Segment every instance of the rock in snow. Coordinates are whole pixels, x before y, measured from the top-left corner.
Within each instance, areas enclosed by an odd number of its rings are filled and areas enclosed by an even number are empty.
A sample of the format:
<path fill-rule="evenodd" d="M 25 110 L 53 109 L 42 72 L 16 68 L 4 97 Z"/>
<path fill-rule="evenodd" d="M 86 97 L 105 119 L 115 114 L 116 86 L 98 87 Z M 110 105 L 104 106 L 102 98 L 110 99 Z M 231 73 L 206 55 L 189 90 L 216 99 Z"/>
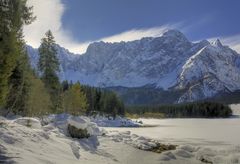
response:
<path fill-rule="evenodd" d="M 86 136 L 94 136 L 92 135 L 96 136 L 101 135 L 101 131 L 100 130 L 97 126 L 98 125 L 90 121 L 90 119 L 86 117 L 73 116 L 68 119 L 68 126 L 71 127 L 71 126 L 77 128 L 75 129 L 85 130 L 87 132 Z M 79 137 L 82 138 L 84 137 Z"/>
<path fill-rule="evenodd" d="M 223 45 L 220 40 L 210 43 L 205 40 L 195 43 L 190 42 L 182 33 L 176 30 L 170 30 L 157 37 L 150 37 L 139 40 L 128 42 L 111 43 L 99 42 L 90 44 L 86 52 L 81 55 L 72 54 L 67 50 L 57 45 L 58 55 L 61 65 L 61 71 L 58 76 L 63 80 L 71 80 L 74 82 L 79 81 L 84 84 L 101 87 L 115 87 L 119 86 L 128 87 L 141 87 L 146 85 L 150 85 L 167 90 L 182 89 L 185 91 L 179 98 L 178 102 L 192 101 L 210 97 L 222 92 L 231 92 L 240 89 L 240 55 L 228 47 Z M 31 61 L 31 66 L 36 67 L 38 60 L 38 51 L 28 46 L 28 51 Z"/>
<path fill-rule="evenodd" d="M 139 123 L 130 119 L 125 118 L 118 116 L 114 119 L 111 117 L 109 117 L 97 115 L 97 116 L 94 117 L 90 117 L 91 121 L 97 124 L 98 126 L 103 127 L 139 127 L 143 125 Z"/>

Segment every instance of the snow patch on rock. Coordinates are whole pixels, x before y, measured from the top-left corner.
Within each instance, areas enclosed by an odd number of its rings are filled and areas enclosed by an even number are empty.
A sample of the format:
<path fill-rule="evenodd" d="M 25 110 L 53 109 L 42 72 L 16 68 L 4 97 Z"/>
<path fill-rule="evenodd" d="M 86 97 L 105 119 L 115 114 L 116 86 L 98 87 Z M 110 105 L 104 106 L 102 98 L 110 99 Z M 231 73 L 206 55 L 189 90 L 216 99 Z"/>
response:
<path fill-rule="evenodd" d="M 103 116 L 97 115 L 93 117 L 90 117 L 91 121 L 97 124 L 98 126 L 103 127 L 139 127 L 143 125 L 130 119 L 125 118 L 120 116 L 115 117 L 117 118 Z"/>
<path fill-rule="evenodd" d="M 83 116 L 79 117 L 81 116 L 74 116 L 70 117 L 67 121 L 68 121 L 68 125 L 70 125 L 78 129 L 82 129 L 82 130 L 86 129 L 88 134 L 91 136 L 97 136 L 102 134 L 101 131 L 95 123 L 91 122 L 89 118 Z"/>

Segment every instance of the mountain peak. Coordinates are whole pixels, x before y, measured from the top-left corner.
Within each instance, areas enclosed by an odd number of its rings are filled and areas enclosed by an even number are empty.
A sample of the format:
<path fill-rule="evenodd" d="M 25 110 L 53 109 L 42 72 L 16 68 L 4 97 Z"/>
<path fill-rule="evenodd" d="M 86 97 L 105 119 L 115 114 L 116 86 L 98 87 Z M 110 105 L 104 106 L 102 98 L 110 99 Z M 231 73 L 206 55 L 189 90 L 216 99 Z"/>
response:
<path fill-rule="evenodd" d="M 179 31 L 178 30 L 170 29 L 163 33 L 163 36 L 168 36 L 175 37 L 184 36 L 185 38 L 185 35 Z"/>
<path fill-rule="evenodd" d="M 164 32 L 162 36 L 164 37 L 171 38 L 175 38 L 182 41 L 187 41 L 188 43 L 188 40 L 183 33 L 177 30 L 171 29 L 167 30 L 166 32 Z"/>
<path fill-rule="evenodd" d="M 206 40 L 201 40 L 199 43 L 208 45 L 209 44 L 211 43 L 209 41 L 205 39 Z"/>
<path fill-rule="evenodd" d="M 223 46 L 220 40 L 218 39 L 217 39 L 211 43 L 213 44 L 211 45 L 218 47 L 222 47 Z"/>

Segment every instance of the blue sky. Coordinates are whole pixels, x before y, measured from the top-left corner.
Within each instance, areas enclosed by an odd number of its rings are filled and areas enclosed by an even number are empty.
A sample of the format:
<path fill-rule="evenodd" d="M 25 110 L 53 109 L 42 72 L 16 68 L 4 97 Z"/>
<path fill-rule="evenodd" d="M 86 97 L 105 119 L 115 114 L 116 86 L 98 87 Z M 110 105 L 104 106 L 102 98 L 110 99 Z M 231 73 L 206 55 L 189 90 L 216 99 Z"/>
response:
<path fill-rule="evenodd" d="M 40 38 L 44 35 L 44 30 L 51 29 L 55 35 L 58 43 L 76 53 L 84 52 L 88 44 L 92 42 L 102 40 L 111 42 L 124 40 L 125 41 L 139 39 L 146 36 L 158 36 L 165 30 L 169 28 L 174 28 L 183 32 L 190 40 L 194 41 L 204 39 L 220 38 L 226 44 L 228 44 L 238 50 L 240 41 L 240 0 L 29 0 L 29 4 L 34 6 L 34 11 L 38 18 L 36 22 L 24 29 L 26 38 L 29 44 L 37 48 Z"/>
<path fill-rule="evenodd" d="M 63 2 L 67 7 L 64 15 L 63 16 L 64 28 L 71 29 L 72 31 L 80 41 L 91 40 L 96 40 L 108 36 L 114 35 L 131 29 L 140 28 L 148 28 L 161 26 L 167 24 L 181 23 L 185 26 L 192 26 L 188 34 L 189 37 L 193 39 L 198 39 L 220 35 L 232 35 L 240 32 L 240 0 L 170 0 L 69 0 L 64 0 Z"/>

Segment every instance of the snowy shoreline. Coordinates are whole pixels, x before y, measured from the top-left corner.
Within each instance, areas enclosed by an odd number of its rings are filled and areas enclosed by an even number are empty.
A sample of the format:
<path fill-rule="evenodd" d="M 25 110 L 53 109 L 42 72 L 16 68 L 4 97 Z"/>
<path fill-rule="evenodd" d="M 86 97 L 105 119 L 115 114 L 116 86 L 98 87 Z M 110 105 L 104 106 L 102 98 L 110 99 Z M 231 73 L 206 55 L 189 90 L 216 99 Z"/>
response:
<path fill-rule="evenodd" d="M 113 120 L 110 123 L 106 120 L 102 118 L 95 122 L 92 118 L 80 117 L 74 117 L 74 119 L 69 115 L 49 115 L 42 123 L 36 118 L 19 118 L 10 120 L 2 117 L 0 119 L 0 163 L 34 163 L 38 164 L 51 163 L 58 163 L 62 164 L 67 163 L 77 163 L 82 162 L 87 164 L 102 163 L 140 163 L 144 164 L 171 163 L 232 163 L 240 163 L 240 146 L 233 146 L 226 149 L 214 149 L 206 147 L 181 144 L 174 150 L 157 153 L 149 151 L 159 143 L 160 141 L 150 138 L 137 135 L 128 130 L 117 128 L 123 121 L 128 121 L 128 124 L 132 126 L 132 128 L 139 127 L 137 123 L 135 127 L 132 125 L 136 122 L 122 118 L 119 118 L 112 126 L 119 130 L 112 130 L 111 128 L 101 127 L 97 125 L 104 125 L 109 127 Z M 67 124 L 78 126 L 81 128 L 87 128 L 91 134 L 90 138 L 81 139 L 71 138 L 66 131 Z"/>

